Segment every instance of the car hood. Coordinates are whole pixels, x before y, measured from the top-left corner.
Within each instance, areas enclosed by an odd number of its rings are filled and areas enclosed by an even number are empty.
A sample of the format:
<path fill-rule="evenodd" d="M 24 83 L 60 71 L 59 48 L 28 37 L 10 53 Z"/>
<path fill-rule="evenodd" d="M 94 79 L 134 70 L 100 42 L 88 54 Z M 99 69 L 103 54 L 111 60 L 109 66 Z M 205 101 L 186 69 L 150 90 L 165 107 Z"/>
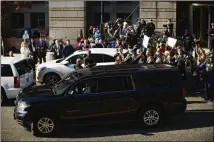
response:
<path fill-rule="evenodd" d="M 44 101 L 55 100 L 59 98 L 59 97 L 54 94 L 51 87 L 47 86 L 38 86 L 27 90 L 25 90 L 22 92 L 20 92 L 16 98 L 15 104 L 17 104 L 17 102 L 21 101 L 30 102 L 28 103 L 39 102 Z"/>
<path fill-rule="evenodd" d="M 63 59 L 57 59 L 55 60 L 51 60 L 41 64 L 38 66 L 39 68 L 52 64 L 59 64 L 61 62 L 59 61 Z"/>

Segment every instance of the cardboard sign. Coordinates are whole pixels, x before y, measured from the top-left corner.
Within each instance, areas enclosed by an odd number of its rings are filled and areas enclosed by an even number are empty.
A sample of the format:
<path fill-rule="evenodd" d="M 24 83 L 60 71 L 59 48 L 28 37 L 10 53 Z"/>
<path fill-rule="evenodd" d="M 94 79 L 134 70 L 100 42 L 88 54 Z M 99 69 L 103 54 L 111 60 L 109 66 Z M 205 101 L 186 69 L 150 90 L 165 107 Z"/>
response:
<path fill-rule="evenodd" d="M 147 48 L 149 43 L 149 39 L 150 39 L 148 36 L 144 35 L 143 43 L 143 47 Z"/>
<path fill-rule="evenodd" d="M 177 42 L 177 39 L 176 39 L 169 37 L 167 42 L 168 46 L 169 46 L 173 48 L 174 48 Z"/>

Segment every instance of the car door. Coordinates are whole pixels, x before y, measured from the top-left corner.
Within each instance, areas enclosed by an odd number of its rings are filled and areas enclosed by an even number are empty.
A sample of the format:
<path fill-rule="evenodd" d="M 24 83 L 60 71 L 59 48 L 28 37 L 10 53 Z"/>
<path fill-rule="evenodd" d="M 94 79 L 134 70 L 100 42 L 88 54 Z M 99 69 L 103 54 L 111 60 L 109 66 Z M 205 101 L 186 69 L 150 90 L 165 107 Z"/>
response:
<path fill-rule="evenodd" d="M 1 86 L 5 89 L 6 95 L 7 93 L 7 89 L 14 88 L 14 77 L 12 69 L 10 65 L 11 64 L 1 64 Z M 10 99 L 10 94 L 9 97 Z"/>
<path fill-rule="evenodd" d="M 27 60 L 22 60 L 14 64 L 15 67 L 18 73 L 20 80 L 20 88 L 24 88 L 23 89 L 27 87 L 33 83 L 34 81 L 33 76 L 33 72 L 32 68 L 29 64 Z"/>
<path fill-rule="evenodd" d="M 95 117 L 99 114 L 102 113 L 102 109 L 99 109 L 101 106 L 99 101 L 98 100 L 99 98 L 97 92 L 97 83 L 96 79 L 86 79 L 88 80 L 83 80 L 78 83 L 72 87 L 71 87 L 67 93 L 67 94 L 69 97 L 68 102 L 64 104 L 66 112 L 65 113 L 63 117 L 66 119 L 70 119 L 75 120 Z"/>
<path fill-rule="evenodd" d="M 115 120 L 127 120 L 132 119 L 136 116 L 133 114 L 135 114 L 140 104 L 139 103 L 135 98 L 135 93 L 134 86 L 132 81 L 131 76 L 109 76 L 107 77 L 103 77 L 99 79 L 98 80 L 98 87 L 99 101 L 103 103 L 102 104 L 103 108 L 105 108 L 105 112 L 103 114 L 110 119 Z"/>
<path fill-rule="evenodd" d="M 77 55 L 72 56 L 68 59 L 67 60 L 69 63 L 65 65 L 62 65 L 62 76 L 64 74 L 68 74 L 76 69 L 74 69 L 76 62 L 77 59 L 81 59 L 83 63 L 84 56 L 87 54 L 79 54 Z"/>

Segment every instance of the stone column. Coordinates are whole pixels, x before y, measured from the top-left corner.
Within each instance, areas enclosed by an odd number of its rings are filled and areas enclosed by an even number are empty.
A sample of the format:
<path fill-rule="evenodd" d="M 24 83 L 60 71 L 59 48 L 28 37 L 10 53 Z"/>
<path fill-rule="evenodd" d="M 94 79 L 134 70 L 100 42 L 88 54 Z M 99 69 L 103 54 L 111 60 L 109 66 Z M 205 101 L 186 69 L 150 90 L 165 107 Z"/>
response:
<path fill-rule="evenodd" d="M 174 35 L 176 35 L 176 2 L 168 2 L 150 1 L 141 1 L 140 6 L 140 18 L 142 18 L 146 20 L 147 22 L 149 19 L 153 19 L 154 23 L 156 27 L 156 31 L 161 33 L 166 29 L 163 26 L 163 24 L 165 24 L 167 19 L 171 19 L 173 24 L 174 24 Z"/>
<path fill-rule="evenodd" d="M 84 36 L 86 33 L 86 2 L 82 1 L 78 1 L 62 0 L 58 1 L 54 0 L 50 0 L 49 3 L 49 40 L 58 39 L 70 39 L 73 46 L 74 45 L 76 44 L 76 40 L 78 36 L 79 31 L 82 29 Z"/>

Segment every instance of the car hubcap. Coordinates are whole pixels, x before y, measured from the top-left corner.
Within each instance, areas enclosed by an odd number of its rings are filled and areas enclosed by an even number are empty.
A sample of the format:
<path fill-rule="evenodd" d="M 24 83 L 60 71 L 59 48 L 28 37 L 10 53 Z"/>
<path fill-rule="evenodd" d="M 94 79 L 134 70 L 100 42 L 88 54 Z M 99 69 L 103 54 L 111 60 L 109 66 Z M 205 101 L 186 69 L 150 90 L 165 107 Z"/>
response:
<path fill-rule="evenodd" d="M 157 123 L 159 120 L 159 113 L 158 115 L 157 111 L 153 110 L 148 110 L 144 115 L 144 121 L 146 124 L 151 126 L 157 124 Z"/>
<path fill-rule="evenodd" d="M 41 133 L 47 133 L 45 134 L 50 133 L 52 132 L 54 128 L 54 124 L 52 120 L 48 118 L 44 117 L 46 118 L 42 118 L 38 121 L 37 125 L 38 129 Z"/>
<path fill-rule="evenodd" d="M 48 76 L 46 81 L 48 85 L 52 85 L 57 83 L 58 81 L 57 77 L 54 75 L 50 75 L 52 76 Z"/>

